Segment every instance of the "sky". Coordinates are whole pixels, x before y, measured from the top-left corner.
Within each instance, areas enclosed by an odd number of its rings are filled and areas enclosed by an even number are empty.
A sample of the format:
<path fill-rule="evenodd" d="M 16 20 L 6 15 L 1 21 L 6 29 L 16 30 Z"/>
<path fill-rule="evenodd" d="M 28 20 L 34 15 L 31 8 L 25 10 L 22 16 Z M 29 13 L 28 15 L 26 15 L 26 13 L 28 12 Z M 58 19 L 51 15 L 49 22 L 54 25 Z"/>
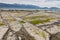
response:
<path fill-rule="evenodd" d="M 29 4 L 32 5 L 30 4 L 35 5 L 42 7 L 59 7 L 60 9 L 60 0 L 0 0 L 0 3 L 4 3 L 13 4 Z"/>

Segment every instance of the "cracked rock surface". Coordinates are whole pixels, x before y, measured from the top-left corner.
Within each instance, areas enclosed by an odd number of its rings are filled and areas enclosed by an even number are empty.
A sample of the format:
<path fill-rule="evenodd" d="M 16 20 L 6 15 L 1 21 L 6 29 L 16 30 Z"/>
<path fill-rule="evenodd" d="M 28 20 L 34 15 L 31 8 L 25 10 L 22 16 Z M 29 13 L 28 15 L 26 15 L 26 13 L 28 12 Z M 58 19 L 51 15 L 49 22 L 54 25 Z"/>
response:
<path fill-rule="evenodd" d="M 60 40 L 60 16 L 58 14 L 53 13 L 51 11 L 52 15 L 47 11 L 46 13 L 45 11 L 37 11 L 37 10 L 32 10 L 32 11 L 30 10 L 29 12 L 28 10 L 18 10 L 18 11 L 14 10 L 12 11 L 12 10 L 0 10 L 0 40 Z M 40 22 L 41 20 L 44 20 L 45 21 L 48 18 L 48 20 L 50 20 L 49 22 L 45 22 L 43 24 L 41 24 L 43 21 L 40 23 L 35 25 L 35 24 L 31 23 L 31 20 L 32 22 L 36 22 L 34 20 L 38 20 L 38 21 Z M 45 17 L 47 15 L 54 18 Z M 53 19 L 51 20 L 51 19 Z M 56 12 L 57 13 L 57 12 Z M 44 16 L 43 15 L 44 15 Z M 44 17 L 45 17 L 45 18 Z M 57 19 L 56 19 L 57 18 Z M 39 20 L 38 20 L 39 19 Z M 40 20 L 40 21 L 39 21 Z"/>

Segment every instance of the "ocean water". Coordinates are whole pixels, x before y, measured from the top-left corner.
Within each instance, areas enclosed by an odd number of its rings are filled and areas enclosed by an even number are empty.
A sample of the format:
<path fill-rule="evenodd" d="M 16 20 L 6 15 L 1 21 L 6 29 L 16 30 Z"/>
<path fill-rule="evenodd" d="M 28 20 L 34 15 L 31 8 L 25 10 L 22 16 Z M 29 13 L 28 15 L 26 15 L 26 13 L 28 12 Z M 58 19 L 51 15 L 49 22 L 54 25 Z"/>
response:
<path fill-rule="evenodd" d="M 54 10 L 48 9 L 29 9 L 25 8 L 27 9 L 23 8 L 0 8 L 0 10 L 40 10 L 51 11 L 60 11 L 60 10 L 52 9 Z"/>
<path fill-rule="evenodd" d="M 29 9 L 25 8 L 27 9 L 23 8 L 0 8 L 0 10 L 42 10 L 40 9 Z"/>

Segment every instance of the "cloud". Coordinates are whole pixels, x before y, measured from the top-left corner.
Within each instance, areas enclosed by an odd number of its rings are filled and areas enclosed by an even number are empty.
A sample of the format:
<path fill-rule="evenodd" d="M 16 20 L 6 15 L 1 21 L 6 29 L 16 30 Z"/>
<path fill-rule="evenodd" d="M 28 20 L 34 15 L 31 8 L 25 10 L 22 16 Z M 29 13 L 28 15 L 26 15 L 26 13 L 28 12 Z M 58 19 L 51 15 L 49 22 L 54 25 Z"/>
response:
<path fill-rule="evenodd" d="M 6 3 L 15 4 L 13 3 L 22 4 L 30 4 L 39 6 L 46 7 L 60 7 L 60 0 L 0 0 L 1 3 Z"/>
<path fill-rule="evenodd" d="M 60 0 L 46 0 L 49 1 L 60 1 Z"/>

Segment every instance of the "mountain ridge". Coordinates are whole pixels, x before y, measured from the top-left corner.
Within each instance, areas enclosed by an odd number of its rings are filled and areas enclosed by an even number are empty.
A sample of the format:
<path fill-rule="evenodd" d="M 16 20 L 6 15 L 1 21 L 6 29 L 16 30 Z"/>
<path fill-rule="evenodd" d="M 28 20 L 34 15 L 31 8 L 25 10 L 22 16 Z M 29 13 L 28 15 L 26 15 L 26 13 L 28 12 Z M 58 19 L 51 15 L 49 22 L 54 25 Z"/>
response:
<path fill-rule="evenodd" d="M 49 7 L 51 8 L 45 7 L 41 7 L 34 5 L 30 5 L 26 4 L 28 5 L 24 4 L 12 4 L 0 3 L 0 8 L 14 8 L 25 9 L 38 9 L 49 10 L 60 10 L 60 8 L 56 7 Z"/>
<path fill-rule="evenodd" d="M 32 9 L 40 9 L 40 7 L 34 5 L 30 5 L 20 4 L 10 4 L 0 3 L 0 8 L 21 8 Z"/>

